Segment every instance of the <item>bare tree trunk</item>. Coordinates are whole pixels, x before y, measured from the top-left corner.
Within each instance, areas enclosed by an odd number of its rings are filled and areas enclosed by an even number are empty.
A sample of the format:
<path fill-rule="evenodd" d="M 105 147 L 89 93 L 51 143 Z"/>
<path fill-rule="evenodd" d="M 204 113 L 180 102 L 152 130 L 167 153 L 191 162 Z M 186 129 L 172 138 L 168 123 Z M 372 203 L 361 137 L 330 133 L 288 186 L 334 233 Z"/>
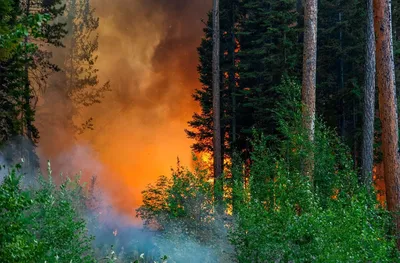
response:
<path fill-rule="evenodd" d="M 365 75 L 364 92 L 363 126 L 362 160 L 362 181 L 369 189 L 372 185 L 372 175 L 374 151 L 373 145 L 374 141 L 374 127 L 375 105 L 375 68 L 376 64 L 375 53 L 375 38 L 374 29 L 373 6 L 373 0 L 367 0 L 367 16 L 366 39 Z"/>
<path fill-rule="evenodd" d="M 303 117 L 303 124 L 308 136 L 308 138 L 311 143 L 314 141 L 315 123 L 315 111 L 316 89 L 316 74 L 317 52 L 317 0 L 305 0 L 304 13 L 304 42 L 303 65 L 302 95 L 303 111 L 302 109 Z M 314 167 L 314 157 L 312 152 L 305 162 L 304 173 L 312 179 Z"/>
<path fill-rule="evenodd" d="M 220 36 L 219 13 L 219 0 L 214 0 L 213 3 L 213 55 L 212 59 L 213 89 L 213 134 L 214 166 L 214 175 L 215 189 L 215 197 L 217 202 L 220 202 L 222 199 L 222 184 L 221 180 L 222 174 L 222 159 L 221 130 L 220 123 L 221 119 L 220 112 L 220 63 Z"/>
<path fill-rule="evenodd" d="M 376 39 L 376 53 L 377 75 L 377 81 L 379 93 L 379 110 L 382 127 L 382 146 L 384 169 L 384 176 L 386 188 L 386 197 L 388 210 L 396 213 L 393 213 L 396 229 L 396 237 L 400 232 L 400 218 L 398 214 L 400 203 L 400 183 L 398 145 L 398 126 L 395 79 L 392 39 L 391 10 L 391 0 L 374 0 L 374 24 Z M 400 239 L 397 237 L 397 245 L 400 250 Z"/>

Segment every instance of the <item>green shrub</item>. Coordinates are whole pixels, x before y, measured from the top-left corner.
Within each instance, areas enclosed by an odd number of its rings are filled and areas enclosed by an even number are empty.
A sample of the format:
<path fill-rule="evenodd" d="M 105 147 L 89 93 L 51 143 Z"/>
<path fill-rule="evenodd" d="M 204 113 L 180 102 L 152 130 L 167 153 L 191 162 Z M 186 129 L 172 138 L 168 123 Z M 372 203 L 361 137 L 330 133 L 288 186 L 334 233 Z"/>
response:
<path fill-rule="evenodd" d="M 196 240 L 207 244 L 207 238 L 217 245 L 215 249 L 229 251 L 229 245 L 224 238 L 218 239 L 223 229 L 230 229 L 229 241 L 234 247 L 237 262 L 399 262 L 399 257 L 394 240 L 389 234 L 392 226 L 389 214 L 382 208 L 375 198 L 375 194 L 360 186 L 357 181 L 357 174 L 348 149 L 333 131 L 329 130 L 321 121 L 316 120 L 315 141 L 310 143 L 302 125 L 300 86 L 293 80 L 287 79 L 276 89 L 281 98 L 272 114 L 278 124 L 278 134 L 274 136 L 265 136 L 255 131 L 253 135 L 250 174 L 249 180 L 245 182 L 243 167 L 235 156 L 232 158 L 231 177 L 226 179 L 225 188 L 231 191 L 227 198 L 227 203 L 233 206 L 233 218 L 217 218 L 213 211 L 213 187 L 208 183 L 204 172 L 191 172 L 181 168 L 173 172 L 172 178 L 160 177 L 156 184 L 150 186 L 143 192 L 144 204 L 137 212 L 144 219 L 147 225 L 156 225 L 163 233 L 164 241 L 174 245 L 174 249 L 187 240 Z M 312 180 L 304 175 L 303 164 L 309 155 L 314 156 L 314 171 Z M 225 261 L 219 256 L 214 257 L 220 262 L 232 262 L 231 258 Z M 184 256 L 175 258 L 179 262 L 185 262 Z M 181 253 L 195 253 L 187 249 Z M 221 223 L 216 227 L 215 222 Z"/>
<path fill-rule="evenodd" d="M 163 176 L 159 177 L 155 184 L 149 186 L 142 192 L 143 196 L 143 204 L 137 211 L 137 215 L 143 219 L 146 227 L 159 230 L 159 235 L 153 240 L 162 255 L 167 254 L 170 262 L 197 262 L 201 263 L 214 262 L 230 262 L 221 258 L 230 257 L 226 251 L 229 250 L 227 238 L 227 232 L 221 219 L 216 217 L 214 213 L 213 198 L 213 187 L 208 175 L 207 171 L 202 168 L 202 164 L 198 163 L 194 173 L 182 167 L 178 164 L 177 169 L 173 170 L 170 178 Z"/>
<path fill-rule="evenodd" d="M 257 134 L 253 143 L 252 164 L 250 170 L 250 186 L 245 191 L 249 197 L 236 211 L 235 224 L 231 233 L 231 241 L 235 248 L 239 262 L 398 262 L 394 241 L 387 235 L 391 226 L 388 214 L 381 208 L 375 199 L 373 193 L 369 193 L 357 184 L 357 175 L 347 149 L 333 133 L 317 120 L 314 145 L 308 142 L 306 133 L 302 130 L 301 119 L 300 88 L 294 81 L 288 80 L 278 88 L 284 98 L 278 106 L 276 112 L 281 134 L 275 138 L 268 138 Z M 313 150 L 315 169 L 312 183 L 302 172 L 302 162 Z"/>
<path fill-rule="evenodd" d="M 92 239 L 87 233 L 86 224 L 78 211 L 76 198 L 80 196 L 81 188 L 78 183 L 66 179 L 59 187 L 53 183 L 50 175 L 49 179 L 39 178 L 39 187 L 22 187 L 22 181 L 23 177 L 18 174 L 18 167 L 10 170 L 0 187 L 0 257 L 3 262 L 23 263 L 30 262 L 95 262 L 92 253 L 91 245 Z"/>

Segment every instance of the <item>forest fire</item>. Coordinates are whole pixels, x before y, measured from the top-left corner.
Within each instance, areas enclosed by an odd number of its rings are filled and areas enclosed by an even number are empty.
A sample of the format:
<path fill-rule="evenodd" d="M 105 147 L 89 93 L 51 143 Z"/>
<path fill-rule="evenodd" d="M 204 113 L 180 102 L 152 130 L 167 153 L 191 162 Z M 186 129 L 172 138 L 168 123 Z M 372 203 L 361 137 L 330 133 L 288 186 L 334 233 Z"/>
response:
<path fill-rule="evenodd" d="M 3 0 L 0 12 L 0 76 L 0 221 L 0 257 L 2 262 L 178 262 L 396 262 L 400 262 L 400 163 L 397 88 L 400 58 L 400 1 L 368 0 L 365 7 L 356 0 L 323 2 L 320 6 L 317 0 L 264 1 L 180 0 L 67 0 L 25 1 Z"/>
<path fill-rule="evenodd" d="M 373 180 L 376 192 L 376 195 L 377 199 L 382 206 L 385 207 L 386 197 L 386 188 L 383 175 L 384 175 L 383 164 L 382 162 L 377 164 L 376 164 L 373 169 Z"/>
<path fill-rule="evenodd" d="M 105 0 L 95 0 L 93 4 L 100 19 L 99 34 L 99 58 L 96 65 L 99 69 L 100 83 L 110 80 L 111 90 L 100 104 L 83 110 L 75 122 L 83 122 L 89 118 L 94 118 L 94 130 L 83 133 L 75 144 L 72 132 L 52 124 L 43 124 L 40 130 L 42 137 L 39 146 L 39 152 L 44 160 L 51 159 L 55 170 L 73 173 L 82 170 L 84 178 L 95 174 L 99 177 L 98 184 L 113 206 L 124 213 L 131 215 L 141 202 L 141 191 L 159 176 L 169 174 L 178 156 L 184 166 L 191 165 L 191 141 L 187 139 L 184 130 L 187 126 L 187 122 L 198 107 L 191 97 L 194 89 L 199 87 L 198 76 L 196 71 L 197 59 L 196 49 L 201 40 L 203 25 L 201 19 L 205 18 L 210 6 L 209 1 L 199 0 L 187 2 L 177 1 L 139 1 L 117 0 L 111 5 Z M 54 105 L 40 111 L 59 111 L 59 105 Z M 44 123 L 39 114 L 36 122 Z M 54 144 L 55 134 L 60 144 Z M 68 163 L 64 160 L 68 156 Z"/>

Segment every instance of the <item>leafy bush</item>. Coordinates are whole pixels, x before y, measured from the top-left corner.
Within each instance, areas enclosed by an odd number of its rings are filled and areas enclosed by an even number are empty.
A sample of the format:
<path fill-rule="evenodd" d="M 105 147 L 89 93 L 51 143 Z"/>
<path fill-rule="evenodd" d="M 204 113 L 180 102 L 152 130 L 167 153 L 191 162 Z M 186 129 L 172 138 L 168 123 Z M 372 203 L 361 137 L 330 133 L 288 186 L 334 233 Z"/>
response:
<path fill-rule="evenodd" d="M 278 106 L 276 111 L 281 133 L 280 138 L 267 138 L 263 136 L 256 136 L 250 172 L 250 187 L 246 190 L 250 198 L 240 206 L 236 213 L 236 223 L 231 234 L 231 242 L 234 244 L 239 262 L 393 262 L 398 260 L 394 242 L 387 234 L 390 227 L 388 214 L 377 203 L 373 195 L 357 185 L 357 173 L 353 169 L 353 164 L 346 148 L 332 131 L 328 130 L 323 124 L 317 121 L 314 145 L 308 144 L 306 134 L 302 129 L 301 120 L 300 87 L 293 81 L 288 80 L 278 88 L 285 99 Z M 314 177 L 312 182 L 302 172 L 302 161 L 310 152 L 314 150 Z M 271 149 L 271 139 L 278 143 L 277 148 Z"/>
<path fill-rule="evenodd" d="M 0 187 L 0 257 L 3 262 L 13 262 L 17 263 L 36 262 L 95 262 L 92 253 L 91 245 L 92 239 L 87 233 L 85 220 L 80 216 L 79 208 L 75 205 L 81 203 L 75 198 L 83 196 L 79 193 L 82 189 L 77 182 L 66 180 L 58 187 L 53 183 L 50 175 L 49 179 L 39 178 L 39 187 L 22 187 L 23 177 L 18 174 L 20 166 L 10 170 Z"/>
<path fill-rule="evenodd" d="M 230 248 L 227 239 L 227 233 L 222 219 L 217 217 L 214 212 L 213 199 L 213 185 L 209 180 L 209 176 L 206 169 L 202 169 L 203 165 L 195 160 L 197 164 L 195 171 L 192 172 L 178 165 L 177 169 L 172 171 L 171 179 L 162 175 L 155 184 L 149 186 L 142 192 L 143 196 L 143 204 L 137 211 L 137 215 L 142 218 L 147 228 L 155 229 L 159 231 L 159 236 L 155 238 L 154 242 L 160 251 L 161 255 L 166 254 L 171 262 L 230 262 L 230 260 L 224 260 L 225 257 L 230 258 L 227 252 Z"/>
<path fill-rule="evenodd" d="M 265 136 L 254 131 L 253 149 L 251 157 L 250 177 L 247 183 L 244 179 L 243 167 L 237 159 L 233 157 L 230 178 L 226 178 L 225 189 L 230 191 L 227 202 L 233 205 L 233 217 L 218 218 L 213 211 L 213 187 L 207 180 L 206 172 L 198 169 L 193 173 L 180 167 L 172 173 L 172 178 L 160 177 L 155 185 L 150 185 L 143 193 L 144 205 L 137 211 L 148 227 L 152 226 L 161 231 L 164 243 L 169 243 L 168 251 L 173 253 L 172 259 L 184 263 L 188 255 L 200 251 L 202 247 L 181 249 L 179 245 L 195 240 L 223 253 L 213 255 L 220 262 L 232 262 L 232 257 L 227 260 L 220 256 L 229 250 L 229 245 L 224 238 L 218 239 L 226 229 L 230 229 L 230 244 L 234 246 L 237 262 L 398 262 L 398 256 L 393 237 L 389 235 L 391 226 L 389 214 L 379 205 L 373 192 L 369 192 L 358 184 L 356 172 L 347 147 L 340 140 L 335 133 L 327 128 L 321 121 L 317 121 L 314 144 L 309 141 L 302 125 L 300 86 L 295 81 L 287 79 L 277 89 L 281 99 L 273 113 L 279 126 L 279 133 L 275 136 Z M 314 172 L 312 180 L 304 175 L 303 162 L 310 155 L 314 156 Z M 208 262 L 209 258 L 203 256 L 199 262 Z M 182 255 L 177 256 L 174 249 L 179 249 Z M 210 243 L 218 244 L 213 247 Z"/>

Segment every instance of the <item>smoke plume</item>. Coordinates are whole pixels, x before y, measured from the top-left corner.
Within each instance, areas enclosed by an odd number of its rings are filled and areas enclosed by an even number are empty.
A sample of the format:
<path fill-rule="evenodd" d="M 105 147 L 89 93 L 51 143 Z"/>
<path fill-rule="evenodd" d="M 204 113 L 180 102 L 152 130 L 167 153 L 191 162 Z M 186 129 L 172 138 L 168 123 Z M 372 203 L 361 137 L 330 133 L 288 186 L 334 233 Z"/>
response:
<path fill-rule="evenodd" d="M 63 114 L 68 108 L 68 104 L 54 90 L 47 93 L 46 98 L 52 106 L 44 106 L 38 110 L 38 125 L 41 135 L 38 151 L 43 162 L 49 159 L 57 170 L 67 172 L 79 172 L 81 169 L 86 177 L 97 175 L 103 192 L 108 196 L 113 206 L 122 213 L 131 215 L 140 204 L 140 192 L 160 175 L 168 175 L 171 167 L 175 165 L 178 155 L 183 165 L 189 165 L 191 161 L 190 147 L 191 141 L 187 139 L 184 130 L 193 113 L 198 107 L 191 97 L 194 89 L 199 87 L 198 76 L 196 70 L 198 59 L 196 49 L 200 42 L 204 25 L 200 19 L 207 19 L 207 13 L 211 6 L 211 0 L 112 0 L 95 0 L 91 3 L 96 9 L 96 15 L 100 17 L 98 63 L 100 83 L 110 80 L 112 91 L 107 93 L 102 103 L 80 111 L 79 119 L 85 120 L 94 117 L 94 130 L 86 132 L 77 138 L 69 128 L 49 121 L 56 111 L 61 119 Z"/>

